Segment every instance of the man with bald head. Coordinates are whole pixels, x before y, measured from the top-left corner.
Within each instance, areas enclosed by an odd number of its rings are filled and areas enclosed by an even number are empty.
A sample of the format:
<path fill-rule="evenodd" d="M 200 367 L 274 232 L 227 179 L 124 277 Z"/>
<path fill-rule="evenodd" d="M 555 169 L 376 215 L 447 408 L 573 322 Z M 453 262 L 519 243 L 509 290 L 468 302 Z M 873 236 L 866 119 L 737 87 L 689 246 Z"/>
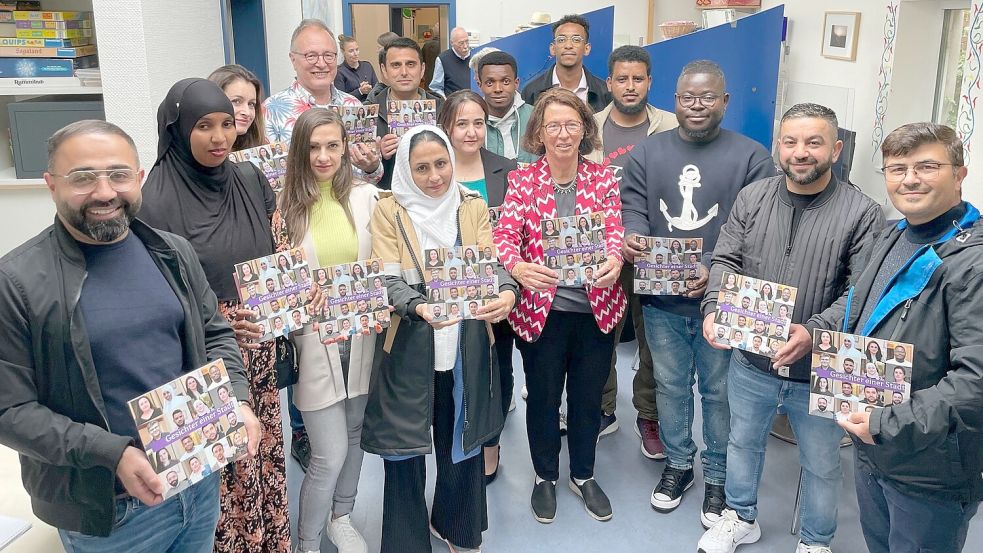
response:
<path fill-rule="evenodd" d="M 469 63 L 471 59 L 471 51 L 467 31 L 460 27 L 455 27 L 450 34 L 450 48 L 446 50 L 437 56 L 433 72 L 433 77 L 429 84 L 430 91 L 444 97 L 458 90 L 469 88 L 471 77 Z"/>
<path fill-rule="evenodd" d="M 48 141 L 48 167 L 43 176 L 56 210 L 53 224 L 0 260 L 0 443 L 19 452 L 23 482 L 38 518 L 58 529 L 66 550 L 84 553 L 143 549 L 150 551 L 211 551 L 219 512 L 219 477 L 214 477 L 165 499 L 166 487 L 149 462 L 127 403 L 133 398 L 163 385 L 214 360 L 222 359 L 237 397 L 250 397 L 239 347 L 190 244 L 182 237 L 153 229 L 135 218 L 142 204 L 141 183 L 143 176 L 134 142 L 122 129 L 106 121 L 82 120 L 56 131 Z M 258 443 L 261 425 L 245 403 L 240 409 L 252 443 Z M 142 509 L 122 518 L 118 517 L 121 493 Z M 196 506 L 190 516 L 185 505 Z"/>

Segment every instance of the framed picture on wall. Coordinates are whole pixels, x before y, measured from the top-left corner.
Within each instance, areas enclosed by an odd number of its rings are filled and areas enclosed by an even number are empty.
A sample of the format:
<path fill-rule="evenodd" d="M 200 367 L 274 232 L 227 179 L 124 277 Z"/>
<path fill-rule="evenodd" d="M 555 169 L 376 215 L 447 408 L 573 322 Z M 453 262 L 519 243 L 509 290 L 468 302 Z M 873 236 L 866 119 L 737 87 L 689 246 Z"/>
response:
<path fill-rule="evenodd" d="M 859 27 L 861 16 L 860 12 L 850 12 L 828 11 L 825 15 L 821 53 L 825 58 L 851 61 L 855 61 L 857 51 Z"/>

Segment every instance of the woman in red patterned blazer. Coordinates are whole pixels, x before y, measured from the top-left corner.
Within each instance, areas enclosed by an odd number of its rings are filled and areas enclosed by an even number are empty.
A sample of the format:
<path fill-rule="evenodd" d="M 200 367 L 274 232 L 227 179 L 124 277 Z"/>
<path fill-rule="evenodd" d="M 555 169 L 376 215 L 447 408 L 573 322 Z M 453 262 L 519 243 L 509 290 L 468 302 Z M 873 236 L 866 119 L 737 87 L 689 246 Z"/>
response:
<path fill-rule="evenodd" d="M 536 479 L 531 501 L 535 519 L 546 524 L 555 518 L 560 444 L 559 414 L 562 392 L 566 381 L 570 462 L 570 489 L 583 500 L 589 515 L 600 521 L 613 517 L 609 500 L 593 478 L 596 443 L 599 429 L 602 390 L 609 372 L 614 345 L 613 329 L 624 314 L 627 299 L 617 281 L 622 264 L 621 250 L 624 237 L 618 183 L 610 170 L 582 157 L 597 147 L 599 130 L 589 109 L 574 93 L 556 87 L 539 96 L 522 141 L 525 149 L 543 156 L 524 169 L 511 173 L 500 221 L 493 234 L 500 262 L 522 286 L 520 302 L 507 318 L 520 339 L 516 342 L 522 356 L 528 390 L 527 431 Z M 593 222 L 589 229 L 579 229 L 577 223 L 583 215 Z M 559 260 L 558 271 L 545 266 L 547 256 Z M 543 221 L 555 220 L 544 237 Z"/>

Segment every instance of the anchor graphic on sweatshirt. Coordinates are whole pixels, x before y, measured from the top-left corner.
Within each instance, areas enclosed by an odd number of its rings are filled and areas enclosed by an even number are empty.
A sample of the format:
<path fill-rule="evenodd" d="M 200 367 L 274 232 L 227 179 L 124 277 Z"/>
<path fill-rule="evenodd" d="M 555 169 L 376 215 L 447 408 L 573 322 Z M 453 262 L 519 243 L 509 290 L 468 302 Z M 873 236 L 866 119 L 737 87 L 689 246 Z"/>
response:
<path fill-rule="evenodd" d="M 669 232 L 675 227 L 681 230 L 692 230 L 703 226 L 718 213 L 718 203 L 712 206 L 704 218 L 699 219 L 697 210 L 693 203 L 693 190 L 702 186 L 699 168 L 694 165 L 687 165 L 683 169 L 678 181 L 680 192 L 683 198 L 683 204 L 680 215 L 676 217 L 670 216 L 667 205 L 664 200 L 660 200 L 660 208 L 668 223 Z"/>

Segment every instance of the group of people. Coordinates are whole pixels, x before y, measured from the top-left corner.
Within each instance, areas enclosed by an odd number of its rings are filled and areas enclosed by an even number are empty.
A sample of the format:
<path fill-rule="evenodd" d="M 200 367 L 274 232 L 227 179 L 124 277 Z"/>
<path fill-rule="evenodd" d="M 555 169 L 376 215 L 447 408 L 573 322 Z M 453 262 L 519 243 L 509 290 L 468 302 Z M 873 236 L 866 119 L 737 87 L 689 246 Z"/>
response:
<path fill-rule="evenodd" d="M 54 225 L 0 259 L 0 442 L 20 452 L 23 480 L 39 518 L 57 527 L 67 551 L 125 551 L 140 546 L 161 551 L 319 551 L 323 532 L 341 553 L 365 552 L 368 546 L 351 519 L 365 451 L 383 457 L 382 552 L 430 552 L 432 534 L 455 552 L 479 551 L 489 523 L 485 489 L 498 474 L 499 439 L 513 400 L 513 347 L 522 355 L 531 464 L 530 505 L 538 522 L 555 521 L 563 433 L 569 450 L 568 486 L 594 520 L 611 520 L 614 508 L 594 475 L 598 438 L 618 430 L 615 346 L 630 319 L 640 351 L 632 394 L 642 455 L 666 461 L 649 501 L 663 515 L 675 510 L 694 483 L 698 451 L 704 484 L 699 552 L 723 553 L 759 539 L 757 497 L 771 422 L 781 409 L 795 431 L 803 472 L 799 553 L 831 552 L 842 478 L 839 449 L 845 431 L 855 445 L 861 524 L 870 551 L 960 551 L 983 494 L 983 370 L 975 312 L 983 285 L 980 211 L 960 197 L 965 169 L 961 142 L 951 128 L 927 123 L 907 124 L 887 135 L 881 148 L 888 197 L 905 219 L 887 228 L 879 205 L 831 170 L 840 153 L 836 114 L 819 104 L 796 104 L 783 115 L 776 142 L 778 165 L 761 145 L 721 126 L 729 100 L 724 73 L 710 60 L 691 61 L 678 75 L 674 114 L 648 105 L 652 63 L 643 49 L 624 45 L 610 55 L 606 82 L 589 74 L 581 62 L 590 49 L 588 22 L 573 14 L 553 24 L 554 65 L 520 91 L 515 59 L 503 51 L 470 54 L 459 35 L 439 74 L 446 84 L 468 59 L 480 92 L 442 88 L 443 98 L 419 87 L 426 66 L 418 43 L 397 36 L 380 50 L 383 88 L 355 74 L 368 103 L 434 101 L 438 125 L 419 125 L 396 137 L 380 108 L 376 144 L 349 141 L 338 107 L 363 105 L 336 85 L 341 50 L 350 66 L 354 40 L 335 37 L 322 21 L 304 20 L 290 37 L 294 84 L 264 101 L 259 81 L 245 67 L 223 66 L 208 79 L 185 79 L 173 85 L 158 110 L 158 153 L 145 180 L 132 138 L 110 122 L 80 120 L 49 138 L 47 183 L 57 210 Z M 314 252 L 321 268 L 378 257 L 392 314 L 385 333 L 356 332 L 325 338 L 314 321 L 271 341 L 239 298 L 232 273 L 243 261 L 299 250 Z M 160 477 L 141 447 L 141 432 L 152 432 L 154 405 L 143 406 L 136 422 L 127 402 L 215 359 L 224 359 L 230 390 L 240 403 L 249 456 L 164 498 L 176 482 Z M 822 329 L 913 344 L 909 399 L 835 419 L 809 415 L 812 331 Z M 717 299 L 726 272 L 796 288 L 787 342 L 767 355 L 731 349 L 731 341 L 716 339 Z M 428 251 L 481 250 L 497 285 L 471 317 L 436 315 L 428 307 Z M 543 221 L 585 216 L 600 245 L 589 282 L 563 282 L 547 253 Z M 651 237 L 672 237 L 671 248 L 703 246 L 698 268 L 674 295 L 635 294 L 633 262 L 651 252 Z M 300 491 L 296 540 L 291 546 L 278 375 L 294 362 L 298 371 L 289 396 L 293 454 L 306 471 Z M 229 162 L 230 152 L 268 142 L 289 142 L 284 188 L 277 196 L 256 166 Z M 321 286 L 331 275 L 315 270 L 306 297 L 315 311 L 326 302 Z M 694 383 L 700 392 L 705 447 L 701 452 L 693 438 Z M 434 453 L 437 467 L 433 508 L 426 507 L 426 455 Z"/>

